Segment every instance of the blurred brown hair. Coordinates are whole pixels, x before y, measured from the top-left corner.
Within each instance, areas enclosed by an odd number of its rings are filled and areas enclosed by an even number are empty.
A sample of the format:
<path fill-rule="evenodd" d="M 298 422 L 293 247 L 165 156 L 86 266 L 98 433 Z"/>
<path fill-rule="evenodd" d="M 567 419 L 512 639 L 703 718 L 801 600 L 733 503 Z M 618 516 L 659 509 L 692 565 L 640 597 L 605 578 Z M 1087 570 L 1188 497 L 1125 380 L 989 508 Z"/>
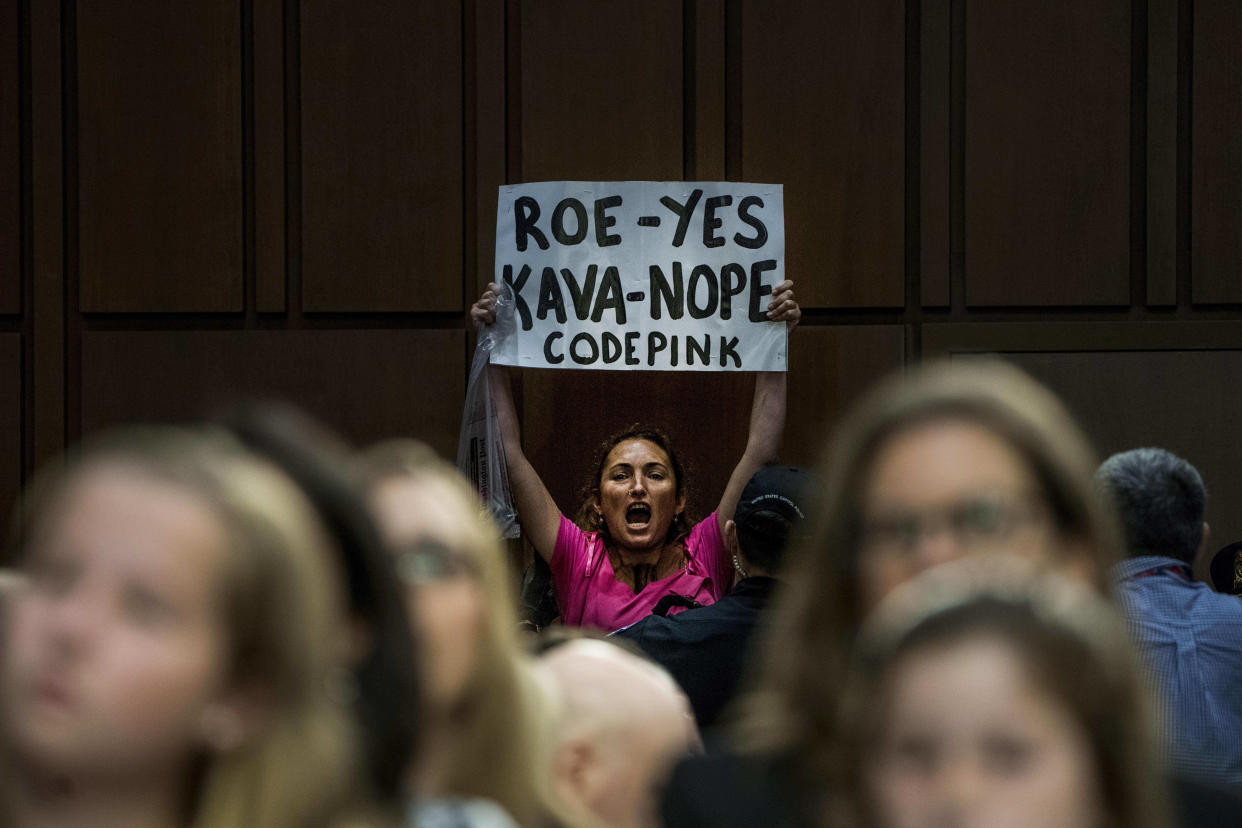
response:
<path fill-rule="evenodd" d="M 1063 565 L 1085 572 L 1102 590 L 1110 566 L 1120 558 L 1115 516 L 1093 493 L 1094 451 L 1064 406 L 1053 394 L 1018 369 L 999 360 L 975 359 L 931 363 L 908 374 L 889 377 L 866 395 L 841 424 L 827 444 L 822 464 L 825 498 L 811 518 L 809 541 L 790 551 L 785 584 L 774 603 L 774 614 L 762 648 L 756 689 L 741 700 L 736 739 L 743 751 L 792 754 L 807 779 L 820 787 L 833 769 L 832 748 L 837 739 L 835 715 L 850 650 L 864 612 L 859 586 L 862 492 L 875 458 L 885 441 L 908 428 L 937 420 L 961 420 L 979 424 L 1013 447 L 1028 463 L 1063 543 Z"/>

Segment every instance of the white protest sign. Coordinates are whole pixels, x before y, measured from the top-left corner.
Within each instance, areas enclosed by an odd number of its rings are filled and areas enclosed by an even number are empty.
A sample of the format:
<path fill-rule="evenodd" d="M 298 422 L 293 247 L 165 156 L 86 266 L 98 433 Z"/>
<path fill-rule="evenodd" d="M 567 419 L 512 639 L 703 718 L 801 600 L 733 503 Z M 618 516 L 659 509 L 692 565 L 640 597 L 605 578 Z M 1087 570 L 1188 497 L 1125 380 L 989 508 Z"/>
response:
<path fill-rule="evenodd" d="M 592 369 L 782 371 L 786 369 L 786 324 L 765 319 L 773 285 L 784 280 L 783 192 L 781 185 L 728 182 L 542 182 L 500 187 L 498 205 L 495 281 L 513 287 L 515 315 L 491 355 L 494 363 L 527 367 Z"/>

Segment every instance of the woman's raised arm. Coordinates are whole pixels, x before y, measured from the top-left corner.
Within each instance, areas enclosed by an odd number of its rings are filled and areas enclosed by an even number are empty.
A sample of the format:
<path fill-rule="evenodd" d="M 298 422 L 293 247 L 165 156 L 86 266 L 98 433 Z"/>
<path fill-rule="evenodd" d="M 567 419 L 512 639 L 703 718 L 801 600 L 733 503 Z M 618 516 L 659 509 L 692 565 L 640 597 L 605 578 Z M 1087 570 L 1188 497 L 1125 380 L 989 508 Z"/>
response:
<path fill-rule="evenodd" d="M 747 445 L 727 484 L 716 511 L 720 530 L 723 536 L 726 521 L 731 520 L 744 487 L 754 473 L 766 463 L 776 461 L 783 433 L 786 415 L 787 372 L 760 372 L 756 374 Z M 792 281 L 787 280 L 775 285 L 767 316 L 774 321 L 784 321 L 791 332 L 801 318 L 801 311 L 794 297 Z"/>
<path fill-rule="evenodd" d="M 488 378 L 504 450 L 508 479 L 517 510 L 519 523 L 528 540 L 542 558 L 550 562 L 559 530 L 561 514 L 543 482 L 522 451 L 520 427 L 506 369 L 495 365 L 488 365 Z M 495 306 L 499 293 L 499 287 L 493 283 L 470 310 L 470 315 L 475 324 L 486 325 L 495 322 Z"/>

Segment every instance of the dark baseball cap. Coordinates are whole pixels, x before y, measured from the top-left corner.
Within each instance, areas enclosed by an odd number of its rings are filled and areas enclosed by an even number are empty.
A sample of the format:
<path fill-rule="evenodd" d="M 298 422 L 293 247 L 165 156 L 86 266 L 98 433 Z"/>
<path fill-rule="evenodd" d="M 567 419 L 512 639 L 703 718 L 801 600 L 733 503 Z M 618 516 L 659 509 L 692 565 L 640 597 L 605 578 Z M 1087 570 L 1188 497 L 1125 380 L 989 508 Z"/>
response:
<path fill-rule="evenodd" d="M 792 524 L 797 524 L 805 518 L 818 493 L 819 485 L 816 475 L 798 467 L 772 464 L 761 467 L 748 481 L 737 504 L 733 518 L 738 527 L 764 531 L 768 522 L 762 513 L 773 514 Z"/>

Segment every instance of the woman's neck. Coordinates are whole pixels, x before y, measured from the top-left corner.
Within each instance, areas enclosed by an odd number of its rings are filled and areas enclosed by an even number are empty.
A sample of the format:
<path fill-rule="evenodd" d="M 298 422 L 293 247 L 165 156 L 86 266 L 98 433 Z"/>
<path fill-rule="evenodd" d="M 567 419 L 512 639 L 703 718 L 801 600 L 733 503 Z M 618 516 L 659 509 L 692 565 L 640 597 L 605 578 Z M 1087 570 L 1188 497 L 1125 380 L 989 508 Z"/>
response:
<path fill-rule="evenodd" d="M 631 549 L 620 547 L 610 551 L 612 555 L 611 561 L 616 579 L 627 585 L 636 593 L 641 591 L 647 584 L 671 575 L 683 566 L 685 561 L 684 548 L 678 543 L 667 542 L 658 547 L 649 549 Z"/>
<path fill-rule="evenodd" d="M 182 790 L 176 776 L 154 773 L 135 779 L 112 777 L 91 779 L 62 777 L 40 772 L 27 766 L 10 776 L 8 798 L 13 810 L 12 817 L 16 828 L 69 828 L 88 825 L 92 828 L 176 828 L 184 823 Z"/>

